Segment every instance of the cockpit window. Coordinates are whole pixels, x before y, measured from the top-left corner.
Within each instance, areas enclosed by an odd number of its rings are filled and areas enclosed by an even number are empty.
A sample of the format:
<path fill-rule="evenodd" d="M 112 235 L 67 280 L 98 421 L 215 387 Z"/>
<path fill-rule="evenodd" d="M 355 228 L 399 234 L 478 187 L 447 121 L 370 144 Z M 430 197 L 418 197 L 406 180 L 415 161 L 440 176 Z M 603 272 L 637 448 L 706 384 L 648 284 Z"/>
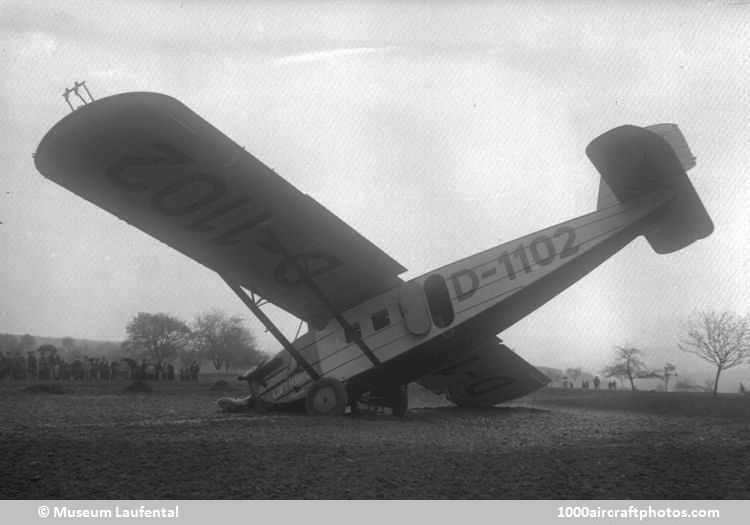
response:
<path fill-rule="evenodd" d="M 384 309 L 372 314 L 371 318 L 374 330 L 379 330 L 390 324 L 390 319 L 388 309 Z"/>

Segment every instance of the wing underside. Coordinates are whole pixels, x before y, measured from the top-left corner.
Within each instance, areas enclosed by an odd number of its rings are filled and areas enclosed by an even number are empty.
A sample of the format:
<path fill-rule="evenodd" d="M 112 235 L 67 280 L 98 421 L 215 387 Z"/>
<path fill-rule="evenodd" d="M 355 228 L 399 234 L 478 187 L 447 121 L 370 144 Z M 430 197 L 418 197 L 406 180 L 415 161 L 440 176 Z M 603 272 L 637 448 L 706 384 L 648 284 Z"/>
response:
<path fill-rule="evenodd" d="M 43 175 L 300 318 L 317 325 L 324 324 L 330 316 L 316 295 L 303 284 L 294 266 L 305 269 L 339 312 L 402 283 L 398 276 L 404 268 L 312 198 L 299 191 L 179 101 L 157 93 L 128 93 L 109 97 L 80 108 L 58 123 L 43 139 L 35 155 L 36 166 Z"/>
<path fill-rule="evenodd" d="M 497 338 L 492 338 L 481 344 L 475 346 L 453 362 L 432 373 L 417 380 L 419 384 L 436 393 L 445 394 L 451 402 L 463 407 L 477 407 L 490 406 L 524 396 L 546 385 L 550 380 L 533 366 L 520 357 Z"/>

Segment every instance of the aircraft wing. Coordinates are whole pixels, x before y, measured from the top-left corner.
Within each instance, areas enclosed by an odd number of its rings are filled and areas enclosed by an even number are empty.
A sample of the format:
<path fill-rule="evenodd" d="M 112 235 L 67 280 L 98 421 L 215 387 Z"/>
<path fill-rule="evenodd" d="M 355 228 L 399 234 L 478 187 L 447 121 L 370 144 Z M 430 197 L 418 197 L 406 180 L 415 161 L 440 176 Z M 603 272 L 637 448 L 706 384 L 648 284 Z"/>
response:
<path fill-rule="evenodd" d="M 462 407 L 477 407 L 490 406 L 523 396 L 546 385 L 551 380 L 520 357 L 495 337 L 475 346 L 453 362 L 432 373 L 417 380 L 419 384 L 438 394 L 446 393 L 450 401 Z"/>
<path fill-rule="evenodd" d="M 141 92 L 116 95 L 82 106 L 54 126 L 42 140 L 35 155 L 36 168 L 45 176 L 294 315 L 319 327 L 331 317 L 317 297 L 303 284 L 294 267 L 304 268 L 339 312 L 402 283 L 398 276 L 404 268 L 309 196 L 302 193 L 180 102 L 162 94 Z"/>

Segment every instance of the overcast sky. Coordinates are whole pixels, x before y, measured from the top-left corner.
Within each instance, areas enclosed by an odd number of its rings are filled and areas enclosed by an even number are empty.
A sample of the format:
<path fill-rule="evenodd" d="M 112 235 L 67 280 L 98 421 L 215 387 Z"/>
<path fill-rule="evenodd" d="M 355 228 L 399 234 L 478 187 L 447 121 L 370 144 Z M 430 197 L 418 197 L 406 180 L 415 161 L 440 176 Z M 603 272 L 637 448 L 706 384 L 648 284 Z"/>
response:
<path fill-rule="evenodd" d="M 581 366 L 594 372 L 611 360 L 613 344 L 666 349 L 645 359 L 655 367 L 667 359 L 692 367 L 698 361 L 666 350 L 675 348 L 679 325 L 698 307 L 750 312 L 750 273 L 748 269 L 750 133 L 747 124 L 750 106 L 750 7 L 734 2 L 505 2 L 374 2 L 324 3 L 159 1 L 155 2 L 0 2 L 0 251 L 0 332 L 122 340 L 126 323 L 140 311 L 169 313 L 188 321 L 211 307 L 252 318 L 214 273 L 42 177 L 34 168 L 32 154 L 46 131 L 70 111 L 61 95 L 75 80 L 85 80 L 95 98 L 137 90 L 163 92 L 182 101 L 304 192 L 312 196 L 409 269 L 406 278 L 547 226 L 594 210 L 599 177 L 583 152 L 589 141 L 615 125 L 678 122 L 699 162 L 689 174 L 715 224 L 715 234 L 677 253 L 660 257 L 640 238 L 573 287 L 501 335 L 508 344 L 533 364 L 561 367 Z M 279 347 L 255 321 L 249 321 L 266 351 Z M 270 310 L 291 338 L 297 326 L 292 320 Z"/>

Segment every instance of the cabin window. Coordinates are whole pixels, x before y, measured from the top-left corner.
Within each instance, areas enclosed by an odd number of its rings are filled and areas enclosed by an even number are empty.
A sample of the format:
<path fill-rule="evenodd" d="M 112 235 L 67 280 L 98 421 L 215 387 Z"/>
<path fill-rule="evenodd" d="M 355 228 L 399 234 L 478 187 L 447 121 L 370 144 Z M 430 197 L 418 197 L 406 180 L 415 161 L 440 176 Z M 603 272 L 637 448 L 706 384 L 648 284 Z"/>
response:
<path fill-rule="evenodd" d="M 441 328 L 449 326 L 453 321 L 455 316 L 449 292 L 444 278 L 438 274 L 434 274 L 427 278 L 424 284 L 424 289 L 433 322 L 436 326 Z"/>
<path fill-rule="evenodd" d="M 390 323 L 390 319 L 389 314 L 387 309 L 383 309 L 373 314 L 371 317 L 373 328 L 376 331 L 381 329 L 385 327 Z"/>
<path fill-rule="evenodd" d="M 359 338 L 363 337 L 362 336 L 361 328 L 359 323 L 357 322 L 353 322 L 355 323 L 351 323 L 351 327 Z M 353 339 L 349 333 L 349 332 L 345 330 L 345 338 L 347 343 L 349 343 L 353 341 Z"/>
<path fill-rule="evenodd" d="M 421 284 L 415 281 L 404 283 L 399 289 L 399 307 L 406 326 L 410 333 L 417 335 L 424 335 L 428 333 L 432 327 L 432 323 L 423 287 Z"/>

